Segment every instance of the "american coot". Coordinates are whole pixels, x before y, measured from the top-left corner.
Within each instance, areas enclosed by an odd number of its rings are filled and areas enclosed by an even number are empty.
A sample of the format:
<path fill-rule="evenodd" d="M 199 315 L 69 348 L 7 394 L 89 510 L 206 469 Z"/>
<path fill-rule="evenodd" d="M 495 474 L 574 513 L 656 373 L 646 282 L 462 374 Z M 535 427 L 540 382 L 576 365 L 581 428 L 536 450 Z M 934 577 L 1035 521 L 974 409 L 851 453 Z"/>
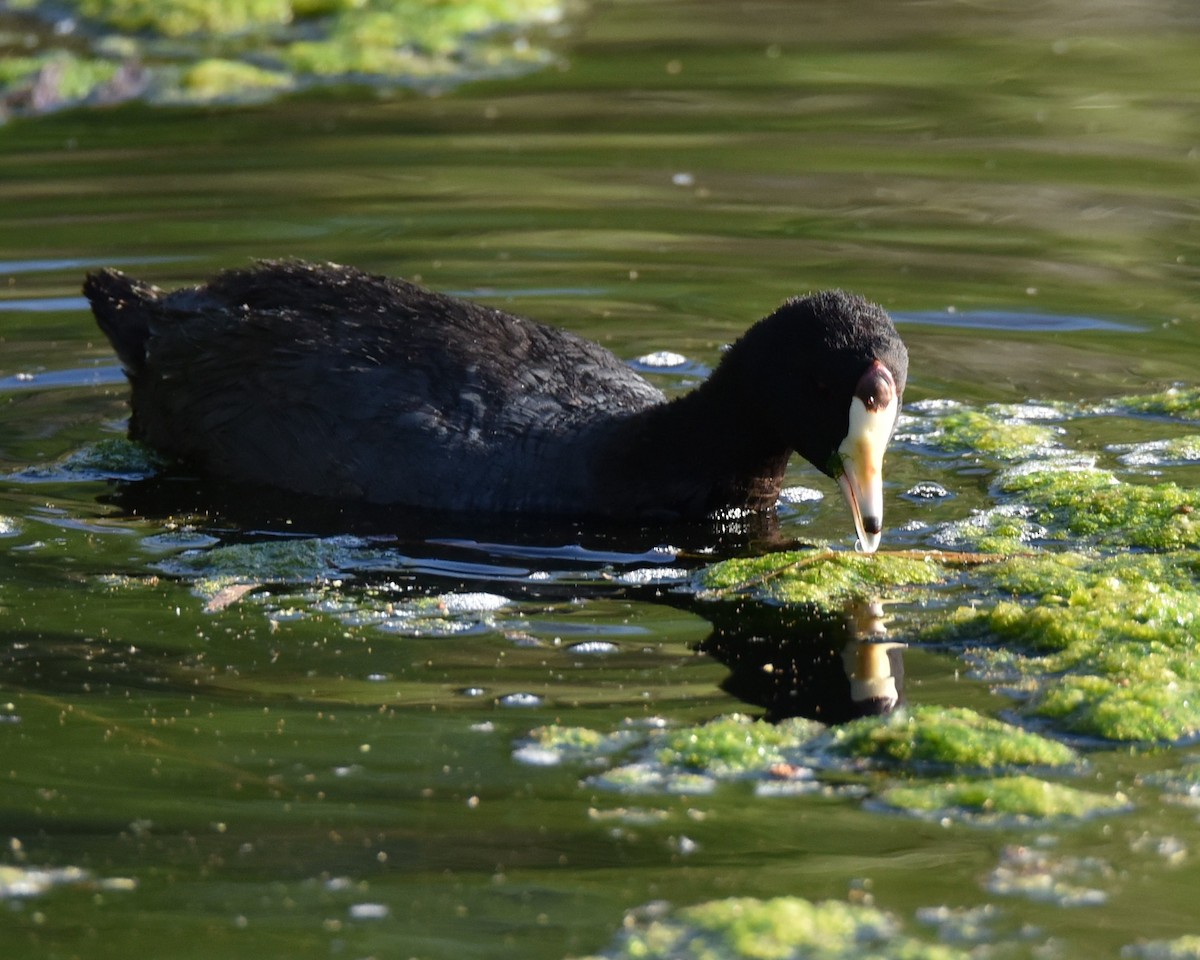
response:
<path fill-rule="evenodd" d="M 907 353 L 885 311 L 857 296 L 835 291 L 789 300 L 736 341 L 704 384 L 671 402 L 610 352 L 576 335 L 478 304 L 338 265 L 269 262 L 220 274 L 205 285 L 166 293 L 111 269 L 91 273 L 83 286 L 98 321 L 119 355 L 132 387 L 130 435 L 215 476 L 322 496 L 441 509 L 643 518 L 699 517 L 723 508 L 773 508 L 792 450 L 839 482 L 851 508 L 862 550 L 877 548 L 882 527 L 882 457 L 896 420 L 906 379 Z"/>

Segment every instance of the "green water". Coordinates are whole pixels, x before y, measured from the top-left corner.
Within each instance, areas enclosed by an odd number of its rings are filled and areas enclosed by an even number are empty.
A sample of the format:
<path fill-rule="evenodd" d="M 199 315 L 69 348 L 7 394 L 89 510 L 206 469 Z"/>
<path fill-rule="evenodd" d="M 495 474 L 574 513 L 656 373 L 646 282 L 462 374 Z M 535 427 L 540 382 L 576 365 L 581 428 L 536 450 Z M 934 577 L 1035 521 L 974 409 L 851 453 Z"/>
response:
<path fill-rule="evenodd" d="M 851 796 L 768 798 L 732 783 L 709 795 L 629 797 L 598 792 L 579 765 L 533 766 L 513 760 L 513 745 L 533 727 L 554 721 L 613 729 L 626 717 L 685 723 L 753 707 L 724 690 L 730 668 L 697 651 L 718 612 L 668 588 L 704 560 L 761 550 L 761 532 L 738 525 L 624 530 L 408 517 L 386 526 L 343 514 L 314 515 L 181 482 L 147 491 L 42 467 L 123 431 L 126 388 L 77 291 L 87 266 L 113 264 L 170 287 L 264 255 L 332 259 L 466 293 L 598 339 L 628 359 L 663 348 L 711 366 L 723 345 L 788 295 L 833 285 L 859 290 L 897 314 L 912 357 L 908 401 L 1084 401 L 1196 383 L 1200 310 L 1200 15 L 1183 3 L 852 3 L 604 3 L 577 14 L 556 66 L 519 79 L 477 83 L 434 97 L 340 88 L 248 108 L 151 109 L 137 104 L 11 121 L 0 130 L 0 869 L 80 869 L 87 876 L 0 901 L 0 939 L 9 957 L 569 957 L 606 949 L 628 910 L 658 899 L 680 906 L 725 896 L 869 897 L 921 937 L 920 908 L 996 906 L 991 937 L 1017 955 L 1116 957 L 1124 945 L 1200 933 L 1197 813 L 1136 782 L 1141 773 L 1184 765 L 1195 748 L 1090 744 L 1082 786 L 1129 795 L 1134 812 L 1054 830 L 905 820 Z M 899 447 L 890 454 L 886 547 L 924 546 L 921 524 L 956 519 L 987 502 L 988 467 Z M 295 580 L 225 604 L 174 561 L 184 548 L 283 539 L 295 533 L 362 537 Z M 1104 864 L 1076 882 L 1101 890 L 1099 902 L 1072 907 L 989 889 L 989 879 L 1013 844 Z M 971 676 L 960 650 L 914 646 L 905 653 L 906 699 L 1004 714 L 1015 701 Z M 781 536 L 850 542 L 848 518 L 829 482 L 797 463 L 789 480 L 827 494 L 782 516 Z M 1090 449 L 1166 435 L 1164 425 L 1094 417 L 1067 425 L 1071 446 Z M 402 616 L 418 597 L 483 594 L 458 613 Z M 899 496 L 919 481 L 938 481 L 956 496 L 932 503 Z M 622 573 L 681 568 L 656 587 L 622 582 Z M 650 823 L 603 815 L 623 806 L 662 812 Z M 919 611 L 899 609 L 890 630 L 900 640 Z M 599 656 L 568 649 L 594 639 L 617 645 Z"/>

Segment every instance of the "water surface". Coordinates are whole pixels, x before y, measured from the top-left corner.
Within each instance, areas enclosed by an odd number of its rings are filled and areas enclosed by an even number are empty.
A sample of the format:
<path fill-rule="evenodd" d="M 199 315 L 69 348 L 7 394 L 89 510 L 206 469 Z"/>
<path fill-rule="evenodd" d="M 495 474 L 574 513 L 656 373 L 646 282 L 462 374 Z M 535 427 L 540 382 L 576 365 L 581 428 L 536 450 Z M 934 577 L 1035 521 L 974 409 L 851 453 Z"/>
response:
<path fill-rule="evenodd" d="M 1130 816 L 1049 832 L 904 822 L 850 799 L 762 799 L 733 784 L 705 797 L 621 798 L 580 785 L 586 770 L 517 764 L 511 748 L 534 726 L 555 721 L 611 729 L 626 719 L 687 723 L 737 710 L 772 711 L 730 676 L 740 620 L 676 590 L 702 564 L 791 539 L 853 541 L 843 506 L 829 481 L 797 462 L 788 483 L 825 492 L 782 509 L 777 529 L 740 521 L 631 529 L 323 509 L 177 478 L 128 485 L 60 462 L 124 429 L 126 387 L 77 290 L 86 268 L 113 264 L 169 287 L 263 256 L 327 259 L 408 277 L 574 329 L 630 359 L 667 348 L 692 365 L 652 375 L 667 390 L 687 389 L 746 326 L 790 295 L 835 285 L 863 292 L 896 314 L 913 358 L 908 400 L 1081 402 L 1196 382 L 1200 244 L 1200 105 L 1194 67 L 1200 17 L 1189 5 L 860 3 L 645 2 L 598 5 L 578 16 L 556 66 L 523 78 L 471 84 L 438 96 L 338 88 L 246 108 L 151 108 L 138 104 L 12 121 L 0 129 L 0 714 L 3 865 L 86 870 L 88 879 L 0 901 L 0 931 L 13 956 L 566 957 L 606 948 L 627 910 L 657 899 L 680 905 L 731 895 L 841 898 L 862 889 L 916 930 L 920 907 L 999 905 L 998 938 L 1028 925 L 1053 956 L 1115 956 L 1125 944 L 1198 933 L 1195 813 L 1135 784 L 1137 774 L 1183 763 L 1193 749 L 1090 745 L 1088 779 L 1138 801 Z M 889 458 L 888 547 L 923 546 L 928 529 L 988 502 L 988 468 L 899 446 Z M 1099 905 L 1072 908 L 984 889 L 1006 844 L 1036 844 L 1105 862 Z M 1001 714 L 1013 701 L 967 675 L 959 650 L 914 646 L 904 656 L 905 698 Z M 222 594 L 213 552 L 301 539 L 317 544 L 283 576 L 245 596 Z M 1149 439 L 1128 424 L 1096 418 L 1069 427 L 1079 447 Z M 653 825 L 618 824 L 595 813 L 638 804 L 664 813 Z M 788 613 L 755 628 L 799 644 Z M 951 498 L 900 497 L 921 481 L 940 482 Z M 913 610 L 898 609 L 890 634 L 908 640 Z"/>

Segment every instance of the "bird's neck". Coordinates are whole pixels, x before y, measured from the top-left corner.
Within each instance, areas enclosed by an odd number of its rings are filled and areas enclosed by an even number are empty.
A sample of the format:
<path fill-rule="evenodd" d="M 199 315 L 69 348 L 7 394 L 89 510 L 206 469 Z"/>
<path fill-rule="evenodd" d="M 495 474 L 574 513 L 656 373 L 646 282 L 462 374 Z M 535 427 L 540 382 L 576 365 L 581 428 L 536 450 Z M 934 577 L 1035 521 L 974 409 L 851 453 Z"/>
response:
<path fill-rule="evenodd" d="M 724 508 L 765 508 L 775 503 L 791 451 L 785 441 L 771 433 L 759 411 L 737 388 L 735 378 L 723 376 L 721 369 L 689 394 L 632 415 L 619 425 L 614 443 L 610 445 L 599 475 L 636 492 L 638 511 L 647 516 L 700 516 Z"/>

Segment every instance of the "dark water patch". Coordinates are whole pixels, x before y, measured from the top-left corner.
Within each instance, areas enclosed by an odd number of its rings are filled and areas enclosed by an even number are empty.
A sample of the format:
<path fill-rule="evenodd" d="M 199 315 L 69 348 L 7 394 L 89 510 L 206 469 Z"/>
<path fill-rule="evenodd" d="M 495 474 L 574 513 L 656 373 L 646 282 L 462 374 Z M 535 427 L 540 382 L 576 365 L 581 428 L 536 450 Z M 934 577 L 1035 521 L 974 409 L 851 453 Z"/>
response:
<path fill-rule="evenodd" d="M 483 551 L 527 560 L 544 559 L 551 566 L 577 560 L 583 566 L 674 563 L 674 556 L 714 556 L 744 549 L 749 542 L 779 540 L 778 524 L 770 515 L 749 515 L 734 523 L 723 520 L 670 523 L 618 524 L 587 520 L 438 511 L 403 506 L 378 505 L 291 494 L 285 491 L 202 478 L 181 469 L 173 469 L 139 482 L 116 484 L 101 500 L 129 517 L 165 520 L 193 516 L 198 523 L 244 531 L 318 537 L 344 534 L 386 538 L 398 543 L 427 543 L 439 549 L 477 555 Z"/>

